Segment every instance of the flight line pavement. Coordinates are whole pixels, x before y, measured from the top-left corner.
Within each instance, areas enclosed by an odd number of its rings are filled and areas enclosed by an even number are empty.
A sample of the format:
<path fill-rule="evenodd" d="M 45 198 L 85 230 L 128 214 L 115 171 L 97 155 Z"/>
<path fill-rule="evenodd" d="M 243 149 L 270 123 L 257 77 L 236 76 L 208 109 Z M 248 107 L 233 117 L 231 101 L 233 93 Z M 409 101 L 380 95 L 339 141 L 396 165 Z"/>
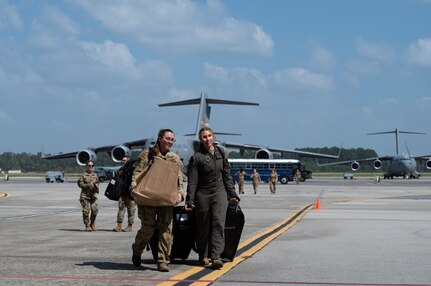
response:
<path fill-rule="evenodd" d="M 251 185 L 246 183 L 245 194 L 241 196 L 241 207 L 247 218 L 241 241 L 254 237 L 293 214 L 306 205 L 315 203 L 320 197 L 321 210 L 312 209 L 291 228 L 272 240 L 264 247 L 225 273 L 218 269 L 221 277 L 214 281 L 205 282 L 215 285 L 386 285 L 431 285 L 431 187 L 431 179 L 407 180 L 383 180 L 376 185 L 371 177 L 345 181 L 340 178 L 316 178 L 300 184 L 278 185 L 276 195 L 270 195 L 268 184 L 261 184 L 257 195 L 253 195 Z M 99 212 L 96 232 L 84 232 L 79 201 L 79 190 L 76 183 L 48 184 L 41 179 L 14 179 L 0 183 L 0 193 L 8 193 L 7 197 L 0 199 L 0 285 L 156 285 L 173 277 L 177 277 L 196 266 L 197 255 L 192 251 L 185 263 L 178 259 L 173 262 L 168 273 L 158 273 L 149 251 L 143 253 L 143 268 L 135 268 L 131 262 L 131 246 L 140 220 L 136 216 L 134 230 L 130 233 L 116 233 L 111 230 L 116 224 L 117 203 L 99 195 Z M 177 285 L 189 285 L 192 281 L 186 281 Z"/>

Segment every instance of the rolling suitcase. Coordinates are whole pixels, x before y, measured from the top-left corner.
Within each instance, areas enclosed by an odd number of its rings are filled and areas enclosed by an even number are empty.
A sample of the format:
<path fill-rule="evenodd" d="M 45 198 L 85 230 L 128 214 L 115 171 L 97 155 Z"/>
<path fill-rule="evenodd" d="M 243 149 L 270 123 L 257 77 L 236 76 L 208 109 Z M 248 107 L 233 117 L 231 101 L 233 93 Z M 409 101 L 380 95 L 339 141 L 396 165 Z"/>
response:
<path fill-rule="evenodd" d="M 225 246 L 224 250 L 221 255 L 221 258 L 226 258 L 233 262 L 238 247 L 242 232 L 245 222 L 245 217 L 239 205 L 239 202 L 233 201 L 229 201 L 226 217 L 225 228 Z"/>
<path fill-rule="evenodd" d="M 186 212 L 183 206 L 175 206 L 173 209 L 173 244 L 171 250 L 170 259 L 173 260 L 176 258 L 179 258 L 183 260 L 187 259 L 192 249 L 195 250 L 195 237 L 194 239 L 195 232 L 195 228 L 193 218 L 193 212 Z M 158 261 L 157 260 L 158 245 L 158 241 L 159 237 L 158 228 L 156 228 L 152 237 L 149 244 L 154 260 Z"/>

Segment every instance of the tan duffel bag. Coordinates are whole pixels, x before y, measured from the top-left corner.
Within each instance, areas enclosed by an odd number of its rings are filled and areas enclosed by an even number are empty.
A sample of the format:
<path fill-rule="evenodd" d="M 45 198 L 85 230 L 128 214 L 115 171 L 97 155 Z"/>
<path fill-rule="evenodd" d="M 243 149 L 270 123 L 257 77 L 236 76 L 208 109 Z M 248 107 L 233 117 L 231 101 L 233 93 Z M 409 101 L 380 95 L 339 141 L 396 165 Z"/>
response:
<path fill-rule="evenodd" d="M 178 194 L 178 181 L 179 165 L 174 162 L 155 157 L 153 163 L 139 174 L 136 180 L 137 185 L 132 195 L 137 205 L 144 206 L 173 206 L 177 204 Z"/>

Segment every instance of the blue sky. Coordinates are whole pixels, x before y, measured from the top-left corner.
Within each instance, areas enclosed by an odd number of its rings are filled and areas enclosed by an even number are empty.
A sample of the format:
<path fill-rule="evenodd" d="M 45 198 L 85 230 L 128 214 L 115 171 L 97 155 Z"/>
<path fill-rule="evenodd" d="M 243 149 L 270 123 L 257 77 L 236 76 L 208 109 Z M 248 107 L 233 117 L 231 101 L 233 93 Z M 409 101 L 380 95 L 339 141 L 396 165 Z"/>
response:
<path fill-rule="evenodd" d="M 198 106 L 160 108 L 156 104 L 199 97 L 202 91 L 214 98 L 260 102 L 260 107 L 237 107 L 216 105 L 212 108 L 211 125 L 216 131 L 242 133 L 241 137 L 219 137 L 220 140 L 289 148 L 343 146 L 347 148 L 361 147 L 375 149 L 379 155 L 394 154 L 394 135 L 366 136 L 366 133 L 398 129 L 427 133 L 427 135 L 401 135 L 402 152 L 405 142 L 414 155 L 430 154 L 431 62 L 431 1 L 409 0 L 350 1 L 340 0 L 314 1 L 250 0 L 220 1 L 146 1 L 75 0 L 53 1 L 38 0 L 18 1 L 0 0 L 0 152 L 41 152 L 43 147 L 47 153 L 75 151 L 85 147 L 120 143 L 152 136 L 161 128 L 172 128 L 178 135 L 194 132 Z"/>

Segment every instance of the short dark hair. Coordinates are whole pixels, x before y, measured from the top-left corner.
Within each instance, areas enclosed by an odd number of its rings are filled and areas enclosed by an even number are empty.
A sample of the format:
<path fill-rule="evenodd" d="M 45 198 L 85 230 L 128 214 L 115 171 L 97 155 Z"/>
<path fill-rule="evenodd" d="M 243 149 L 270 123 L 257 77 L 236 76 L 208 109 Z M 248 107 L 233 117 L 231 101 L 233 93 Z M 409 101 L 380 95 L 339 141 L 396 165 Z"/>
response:
<path fill-rule="evenodd" d="M 160 129 L 158 134 L 158 138 L 163 138 L 163 136 L 166 132 L 170 132 L 174 134 L 176 134 L 170 129 Z"/>

